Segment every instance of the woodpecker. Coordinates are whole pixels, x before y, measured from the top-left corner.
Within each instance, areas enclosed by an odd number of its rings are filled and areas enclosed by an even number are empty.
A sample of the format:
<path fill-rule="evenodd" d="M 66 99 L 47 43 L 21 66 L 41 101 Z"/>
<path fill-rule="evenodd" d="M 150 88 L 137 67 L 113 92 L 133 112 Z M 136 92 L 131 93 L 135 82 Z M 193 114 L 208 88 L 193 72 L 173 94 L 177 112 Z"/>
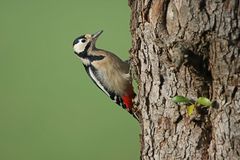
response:
<path fill-rule="evenodd" d="M 108 96 L 117 104 L 121 106 L 125 109 L 136 118 L 137 118 L 132 109 L 133 108 L 133 104 L 132 100 L 135 96 L 129 72 L 130 67 L 128 62 L 122 60 L 114 54 L 108 51 L 101 49 L 96 48 L 96 42 L 98 38 L 102 33 L 104 31 L 100 31 L 93 34 L 86 34 L 81 36 L 77 38 L 73 41 L 73 49 L 75 54 L 79 57 L 83 64 L 87 73 L 94 83 Z"/>

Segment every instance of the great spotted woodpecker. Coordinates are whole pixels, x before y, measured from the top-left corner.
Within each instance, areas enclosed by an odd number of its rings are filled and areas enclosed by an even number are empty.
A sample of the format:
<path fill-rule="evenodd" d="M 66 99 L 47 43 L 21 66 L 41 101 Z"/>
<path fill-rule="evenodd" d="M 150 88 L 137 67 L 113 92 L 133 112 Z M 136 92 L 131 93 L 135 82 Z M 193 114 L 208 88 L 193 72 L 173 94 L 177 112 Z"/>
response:
<path fill-rule="evenodd" d="M 136 118 L 137 118 L 135 114 L 133 114 L 132 107 L 133 109 L 133 104 L 132 100 L 135 95 L 133 88 L 132 83 L 129 72 L 129 63 L 122 60 L 114 54 L 108 51 L 96 48 L 95 44 L 97 39 L 103 31 L 100 31 L 94 34 L 86 34 L 79 37 L 74 40 L 73 45 L 74 53 L 79 57 L 82 62 L 84 66 L 86 71 L 95 84 L 108 96 L 116 103 L 121 106 L 125 109 Z"/>

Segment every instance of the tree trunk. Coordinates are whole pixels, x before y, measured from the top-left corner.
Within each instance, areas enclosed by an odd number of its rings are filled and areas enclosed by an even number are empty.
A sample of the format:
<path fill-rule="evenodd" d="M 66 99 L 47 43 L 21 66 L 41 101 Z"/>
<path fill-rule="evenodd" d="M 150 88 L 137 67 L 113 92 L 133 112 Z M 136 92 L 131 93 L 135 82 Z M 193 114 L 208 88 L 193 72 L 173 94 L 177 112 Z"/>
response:
<path fill-rule="evenodd" d="M 240 0 L 129 0 L 129 5 L 132 11 L 131 20 L 132 47 L 131 51 L 132 61 L 132 70 L 134 71 L 139 87 L 138 95 L 135 100 L 137 110 L 140 117 L 141 129 L 141 160 L 178 159 L 214 159 L 219 160 L 223 159 L 240 160 L 240 154 L 240 74 Z M 176 105 L 172 102 L 171 98 L 177 95 L 188 97 L 195 100 L 199 97 L 203 96 L 208 98 L 214 102 L 212 106 L 189 116 L 183 106 Z"/>

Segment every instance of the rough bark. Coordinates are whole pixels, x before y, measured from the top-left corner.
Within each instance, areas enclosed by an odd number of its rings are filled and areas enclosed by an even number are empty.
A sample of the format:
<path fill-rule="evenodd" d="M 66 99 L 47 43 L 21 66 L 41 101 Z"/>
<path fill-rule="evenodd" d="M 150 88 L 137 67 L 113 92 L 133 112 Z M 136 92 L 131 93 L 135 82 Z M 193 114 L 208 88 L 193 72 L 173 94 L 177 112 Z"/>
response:
<path fill-rule="evenodd" d="M 240 159 L 240 58 L 240 0 L 129 0 L 129 5 L 132 11 L 131 20 L 132 48 L 130 50 L 132 58 L 132 70 L 134 70 L 139 86 L 138 96 L 135 100 L 137 109 L 139 113 L 142 132 L 141 135 L 141 159 L 146 160 L 171 159 L 208 159 L 225 160 L 229 159 L 234 160 Z M 186 110 L 178 106 L 171 101 L 171 97 L 180 95 L 196 99 L 201 96 L 205 96 L 215 102 L 213 106 L 201 112 L 195 117 L 190 117 L 186 114 Z"/>

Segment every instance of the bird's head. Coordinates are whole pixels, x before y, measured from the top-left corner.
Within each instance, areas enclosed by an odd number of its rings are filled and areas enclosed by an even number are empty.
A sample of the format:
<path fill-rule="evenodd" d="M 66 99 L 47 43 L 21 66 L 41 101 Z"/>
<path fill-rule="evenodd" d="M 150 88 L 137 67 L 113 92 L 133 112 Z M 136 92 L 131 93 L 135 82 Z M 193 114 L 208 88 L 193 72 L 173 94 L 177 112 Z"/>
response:
<path fill-rule="evenodd" d="M 101 34 L 103 32 L 102 30 L 93 34 L 86 34 L 81 36 L 77 38 L 73 41 L 73 48 L 75 53 L 78 54 L 85 52 L 86 52 L 95 48 L 95 44 L 97 39 Z"/>

